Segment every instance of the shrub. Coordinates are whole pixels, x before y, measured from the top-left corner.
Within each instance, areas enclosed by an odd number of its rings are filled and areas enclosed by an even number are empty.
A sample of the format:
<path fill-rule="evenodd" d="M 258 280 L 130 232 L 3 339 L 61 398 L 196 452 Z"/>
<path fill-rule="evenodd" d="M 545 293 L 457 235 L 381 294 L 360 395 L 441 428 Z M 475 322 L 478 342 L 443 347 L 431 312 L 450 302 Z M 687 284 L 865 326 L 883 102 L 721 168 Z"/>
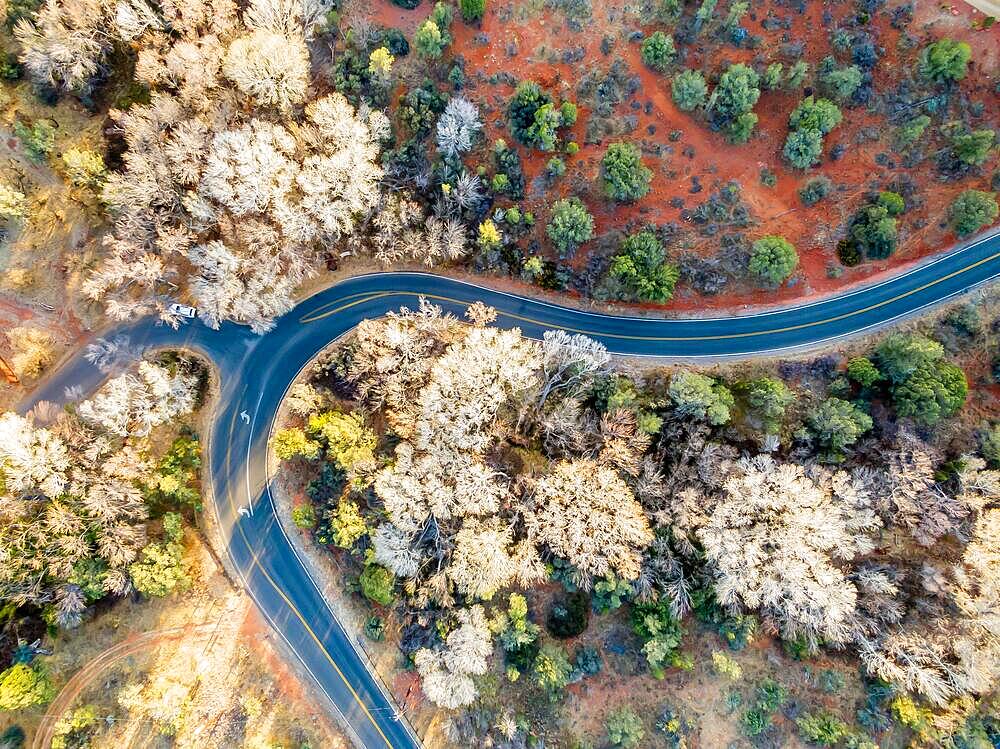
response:
<path fill-rule="evenodd" d="M 726 424 L 730 418 L 730 410 L 736 403 L 730 391 L 723 385 L 704 375 L 688 371 L 679 371 L 672 376 L 668 388 L 668 393 L 678 412 L 683 415 L 705 420 L 714 425 Z"/>
<path fill-rule="evenodd" d="M 578 116 L 578 109 L 575 103 L 566 101 L 562 103 L 559 110 L 561 122 L 561 125 L 568 127 L 576 123 Z"/>
<path fill-rule="evenodd" d="M 672 614 L 669 603 L 664 599 L 654 602 L 633 604 L 630 615 L 633 631 L 645 640 L 642 650 L 653 676 L 661 680 L 665 675 L 666 666 L 690 668 L 689 661 L 679 650 L 684 632 L 679 621 Z"/>
<path fill-rule="evenodd" d="M 771 723 L 771 718 L 769 714 L 757 708 L 752 708 L 745 711 L 741 718 L 741 727 L 744 734 L 748 737 L 752 738 L 760 735 L 770 727 Z"/>
<path fill-rule="evenodd" d="M 475 23 L 481 20 L 485 14 L 486 0 L 459 0 L 459 7 L 463 20 L 467 23 Z"/>
<path fill-rule="evenodd" d="M 776 89 L 780 86 L 784 67 L 781 62 L 776 62 L 768 65 L 761 79 L 761 84 L 765 89 L 770 90 Z"/>
<path fill-rule="evenodd" d="M 912 418 L 917 422 L 930 426 L 958 411 L 964 403 L 968 389 L 964 371 L 944 359 L 944 349 L 939 343 L 919 334 L 897 334 L 889 335 L 876 350 L 876 357 L 879 368 L 889 379 L 893 401 L 899 415 Z"/>
<path fill-rule="evenodd" d="M 689 112 L 704 105 L 707 97 L 708 88 L 704 76 L 700 71 L 688 69 L 683 71 L 674 77 L 672 84 L 672 99 L 681 111 Z"/>
<path fill-rule="evenodd" d="M 749 271 L 763 283 L 773 285 L 779 285 L 789 277 L 797 266 L 799 259 L 794 246 L 783 237 L 775 235 L 767 235 L 754 242 L 749 264 Z"/>
<path fill-rule="evenodd" d="M 300 427 L 290 427 L 276 432 L 272 441 L 272 446 L 277 457 L 281 460 L 291 460 L 297 457 L 301 457 L 307 460 L 314 460 L 320 455 L 321 446 L 318 441 L 310 439 Z"/>
<path fill-rule="evenodd" d="M 592 646 L 581 646 L 577 648 L 574 659 L 574 667 L 577 672 L 584 676 L 593 676 L 600 673 L 603 665 L 601 657 L 597 648 Z"/>
<path fill-rule="evenodd" d="M 847 367 L 847 376 L 852 380 L 864 387 L 869 387 L 882 379 L 882 374 L 870 359 L 866 357 L 855 357 L 850 360 Z"/>
<path fill-rule="evenodd" d="M 365 635 L 371 640 L 375 642 L 383 641 L 385 635 L 386 627 L 384 620 L 380 617 L 376 616 L 372 616 L 366 619 L 364 627 Z"/>
<path fill-rule="evenodd" d="M 19 120 L 14 123 L 14 135 L 20 140 L 29 159 L 38 164 L 43 163 L 55 147 L 55 127 L 47 120 L 38 120 L 29 126 Z"/>
<path fill-rule="evenodd" d="M 788 689 L 785 686 L 771 678 L 764 678 L 757 687 L 755 692 L 756 706 L 762 711 L 769 714 L 775 712 L 787 702 L 789 695 Z"/>
<path fill-rule="evenodd" d="M 961 80 L 966 76 L 968 64 L 971 58 L 971 46 L 965 42 L 958 42 L 949 38 L 943 38 L 925 47 L 921 53 L 917 68 L 919 75 L 924 79 L 938 83 L 942 83 Z"/>
<path fill-rule="evenodd" d="M 570 679 L 573 668 L 564 649 L 558 645 L 547 643 L 541 647 L 534 661 L 533 672 L 535 683 L 549 695 L 550 699 L 557 698 Z"/>
<path fill-rule="evenodd" d="M 785 83 L 785 87 L 790 90 L 801 87 L 805 80 L 806 75 L 808 74 L 809 66 L 807 62 L 803 60 L 798 60 L 789 68 Z"/>
<path fill-rule="evenodd" d="M 859 260 L 862 255 L 870 259 L 883 259 L 889 257 L 896 248 L 898 238 L 897 219 L 891 216 L 885 206 L 875 203 L 862 208 L 852 218 L 849 224 L 845 241 L 847 246 L 853 249 Z"/>
<path fill-rule="evenodd" d="M 672 297 L 679 274 L 676 266 L 666 262 L 663 246 L 653 233 L 644 231 L 627 237 L 622 243 L 619 252 L 612 261 L 609 272 L 621 286 L 620 298 L 643 301 L 666 302 Z"/>
<path fill-rule="evenodd" d="M 983 457 L 991 467 L 1000 467 L 1000 422 L 992 426 L 981 430 L 978 436 L 978 441 L 980 452 Z"/>
<path fill-rule="evenodd" d="M 949 209 L 949 218 L 954 231 L 961 237 L 972 234 L 993 223 L 998 218 L 998 205 L 995 193 L 976 190 L 965 190 L 955 198 Z"/>
<path fill-rule="evenodd" d="M 27 207 L 26 196 L 22 192 L 0 182 L 0 217 L 10 219 L 23 218 L 26 214 Z"/>
<path fill-rule="evenodd" d="M 18 725 L 12 725 L 5 730 L 0 736 L 0 749 L 20 749 L 24 744 L 26 736 L 25 731 Z"/>
<path fill-rule="evenodd" d="M 614 746 L 630 748 L 638 746 L 645 734 L 645 730 L 641 718 L 632 710 L 628 708 L 621 708 L 608 714 L 606 726 L 610 743 Z"/>
<path fill-rule="evenodd" d="M 431 19 L 427 19 L 417 30 L 414 35 L 414 46 L 419 55 L 432 59 L 439 58 L 448 43 L 444 34 L 438 25 Z"/>
<path fill-rule="evenodd" d="M 749 140 L 758 121 L 758 116 L 752 112 L 745 112 L 736 117 L 725 129 L 726 139 L 733 144 L 742 144 Z"/>
<path fill-rule="evenodd" d="M 741 115 L 751 110 L 759 98 L 760 94 L 758 74 L 746 64 L 738 63 L 728 67 L 721 77 L 718 85 L 713 92 L 707 105 L 714 124 L 718 127 L 724 127 L 735 120 Z"/>
<path fill-rule="evenodd" d="M 765 428 L 772 429 L 778 425 L 783 417 L 786 409 L 794 400 L 795 396 L 782 380 L 764 376 L 741 384 L 739 390 L 749 409 L 760 416 L 764 423 Z"/>
<path fill-rule="evenodd" d="M 783 151 L 784 158 L 796 168 L 805 169 L 818 163 L 823 149 L 823 141 L 822 134 L 817 130 L 795 130 L 788 133 Z"/>
<path fill-rule="evenodd" d="M 810 179 L 798 192 L 799 198 L 806 206 L 810 206 L 814 205 L 827 196 L 832 191 L 833 185 L 830 179 L 823 175 Z"/>
<path fill-rule="evenodd" d="M 106 169 L 103 159 L 97 152 L 84 149 L 69 148 L 60 155 L 67 175 L 75 186 L 86 186 L 95 187 L 100 185 L 103 181 Z"/>
<path fill-rule="evenodd" d="M 400 57 L 408 55 L 410 50 L 409 42 L 400 30 L 393 28 L 389 28 L 385 33 L 383 40 L 389 52 L 396 57 Z"/>
<path fill-rule="evenodd" d="M 559 157 L 553 157 L 548 162 L 546 166 L 546 173 L 555 178 L 563 176 L 565 174 L 566 168 L 565 162 Z"/>
<path fill-rule="evenodd" d="M 970 132 L 957 132 L 951 136 L 951 155 L 961 164 L 967 166 L 980 166 L 988 160 L 993 149 L 995 138 L 995 132 L 990 129 L 982 129 Z"/>
<path fill-rule="evenodd" d="M 304 529 L 312 529 L 316 527 L 317 521 L 316 513 L 314 507 L 310 504 L 303 504 L 293 508 L 291 515 L 293 522 L 297 527 Z"/>
<path fill-rule="evenodd" d="M 918 115 L 897 127 L 894 133 L 894 148 L 899 151 L 905 150 L 919 140 L 923 135 L 931 121 L 930 117 L 926 115 Z"/>
<path fill-rule="evenodd" d="M 366 598 L 382 606 L 388 606 L 394 601 L 394 583 L 395 579 L 393 573 L 387 569 L 377 564 L 366 564 L 359 578 L 361 591 Z"/>
<path fill-rule="evenodd" d="M 508 107 L 508 115 L 511 131 L 515 139 L 525 145 L 533 147 L 539 145 L 538 134 L 537 113 L 545 107 L 549 107 L 545 112 L 552 112 L 552 99 L 535 81 L 523 81 L 517 87 Z M 541 119 L 545 122 L 546 116 L 544 112 Z"/>
<path fill-rule="evenodd" d="M 832 131 L 842 120 L 842 115 L 838 107 L 831 100 L 823 98 L 816 99 L 812 96 L 808 96 L 800 102 L 790 115 L 789 124 L 793 130 L 815 130 L 825 135 Z"/>
<path fill-rule="evenodd" d="M 839 102 L 845 102 L 854 94 L 862 82 L 863 75 L 858 65 L 852 65 L 837 69 L 835 61 L 832 57 L 827 57 L 819 64 L 818 79 L 820 86 L 830 97 Z"/>
<path fill-rule="evenodd" d="M 888 216 L 893 217 L 901 215 L 905 210 L 905 202 L 901 195 L 897 193 L 889 191 L 881 191 L 877 200 L 877 205 L 881 206 L 886 209 Z"/>
<path fill-rule="evenodd" d="M 631 143 L 621 142 L 609 145 L 603 158 L 601 171 L 604 191 L 609 198 L 621 203 L 632 202 L 641 198 L 648 193 L 652 176 L 652 172 L 643 164 L 638 147 Z"/>
<path fill-rule="evenodd" d="M 806 416 L 805 423 L 817 440 L 818 444 L 830 453 L 829 457 L 836 459 L 842 454 L 843 450 L 852 445 L 866 432 L 872 428 L 873 422 L 870 416 L 853 403 L 832 396 L 809 411 Z"/>
<path fill-rule="evenodd" d="M 665 71 L 676 56 L 676 49 L 672 37 L 661 31 L 657 31 L 651 35 L 645 38 L 641 46 L 641 56 L 644 64 L 657 71 Z"/>
<path fill-rule="evenodd" d="M 849 726 L 829 711 L 823 710 L 813 713 L 807 713 L 801 716 L 795 721 L 803 740 L 820 746 L 829 747 L 835 746 L 842 739 L 849 735 L 850 731 Z"/>
<path fill-rule="evenodd" d="M 593 218 L 584 205 L 577 197 L 558 200 L 553 206 L 551 219 L 546 228 L 547 233 L 554 245 L 559 251 L 561 257 L 571 256 L 581 244 L 592 238 L 594 225 Z"/>
<path fill-rule="evenodd" d="M 721 651 L 712 651 L 713 668 L 718 675 L 723 676 L 730 681 L 739 681 L 742 677 L 742 669 L 739 663 Z"/>
<path fill-rule="evenodd" d="M 0 710 L 7 711 L 19 710 L 48 703 L 55 697 L 55 690 L 45 670 L 40 666 L 32 666 L 22 663 L 17 663 L 0 673 Z"/>
<path fill-rule="evenodd" d="M 565 599 L 553 602 L 546 620 L 546 627 L 553 636 L 564 639 L 575 637 L 583 633 L 589 624 L 590 608 L 590 601 L 588 596 L 580 590 L 567 595 Z"/>

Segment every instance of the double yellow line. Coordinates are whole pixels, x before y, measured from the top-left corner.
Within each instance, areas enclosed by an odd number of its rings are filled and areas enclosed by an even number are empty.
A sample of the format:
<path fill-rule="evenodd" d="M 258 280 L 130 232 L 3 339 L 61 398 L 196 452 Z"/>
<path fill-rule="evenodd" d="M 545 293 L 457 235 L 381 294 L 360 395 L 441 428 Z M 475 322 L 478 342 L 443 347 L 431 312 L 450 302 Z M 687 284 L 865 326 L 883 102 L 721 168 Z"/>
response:
<path fill-rule="evenodd" d="M 231 487 L 227 486 L 227 498 L 234 522 L 251 556 L 250 570 L 256 567 L 283 600 L 286 605 L 295 615 L 341 679 L 355 701 L 388 747 L 393 749 L 393 745 L 383 731 L 369 709 L 348 680 L 330 653 L 299 610 L 259 561 L 258 553 L 243 529 L 238 510 L 234 503 Z M 234 409 L 230 424 L 226 458 L 227 480 L 231 483 L 231 454 L 234 441 L 233 437 L 238 416 L 237 411 Z M 248 496 L 247 501 L 252 503 L 254 497 Z M 246 386 L 243 395 L 248 390 Z M 274 522 L 280 522 L 276 517 Z M 289 646 L 295 648 L 289 641 Z M 344 635 L 349 636 L 346 630 Z"/>
<path fill-rule="evenodd" d="M 893 297 L 856 310 L 816 321 L 758 331 L 715 335 L 691 336 L 648 336 L 608 333 L 579 328 L 573 328 L 560 325 L 559 329 L 569 332 L 610 339 L 662 342 L 722 340 L 779 334 L 823 325 L 858 316 L 921 292 L 943 282 L 1000 258 L 1000 251 L 957 270 Z M 337 303 L 331 303 L 301 318 L 299 323 L 306 324 L 326 318 L 362 303 L 389 296 L 409 296 L 456 304 L 468 304 L 469 301 L 447 296 L 408 291 L 392 291 L 388 292 L 373 292 L 352 294 L 337 301 L 355 300 L 330 309 L 325 308 Z M 544 327 L 552 324 L 535 318 L 501 311 L 501 315 L 511 319 Z M 743 318 L 730 318 L 734 320 Z"/>

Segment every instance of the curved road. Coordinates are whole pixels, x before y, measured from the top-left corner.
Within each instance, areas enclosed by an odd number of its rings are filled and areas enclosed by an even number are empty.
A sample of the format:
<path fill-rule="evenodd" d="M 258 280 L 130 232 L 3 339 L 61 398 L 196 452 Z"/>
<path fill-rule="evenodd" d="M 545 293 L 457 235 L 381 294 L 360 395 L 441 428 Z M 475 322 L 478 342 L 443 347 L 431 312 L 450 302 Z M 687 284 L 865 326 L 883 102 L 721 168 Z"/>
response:
<path fill-rule="evenodd" d="M 216 511 L 233 563 L 257 606 L 342 714 L 356 741 L 368 749 L 408 749 L 421 745 L 406 721 L 397 718 L 393 704 L 352 639 L 338 622 L 278 522 L 267 488 L 266 459 L 267 442 L 280 402 L 299 371 L 333 339 L 351 330 L 363 319 L 380 316 L 403 305 L 414 306 L 421 295 L 460 315 L 468 304 L 479 299 L 499 310 L 498 325 L 519 326 L 528 337 L 539 337 L 547 329 L 559 328 L 597 338 L 616 354 L 688 358 L 746 356 L 814 345 L 881 326 L 1000 276 L 1000 232 L 995 232 L 883 283 L 807 305 L 733 318 L 659 319 L 603 315 L 556 306 L 433 275 L 418 273 L 382 273 L 351 278 L 302 301 L 264 336 L 254 336 L 244 327 L 226 323 L 216 332 L 196 322 L 174 331 L 144 319 L 111 331 L 129 336 L 132 343 L 158 347 L 189 347 L 206 355 L 220 371 L 221 392 L 207 450 Z M 64 401 L 64 387 L 79 384 L 85 393 L 96 389 L 105 377 L 78 354 L 35 391 L 23 409 L 40 400 Z"/>

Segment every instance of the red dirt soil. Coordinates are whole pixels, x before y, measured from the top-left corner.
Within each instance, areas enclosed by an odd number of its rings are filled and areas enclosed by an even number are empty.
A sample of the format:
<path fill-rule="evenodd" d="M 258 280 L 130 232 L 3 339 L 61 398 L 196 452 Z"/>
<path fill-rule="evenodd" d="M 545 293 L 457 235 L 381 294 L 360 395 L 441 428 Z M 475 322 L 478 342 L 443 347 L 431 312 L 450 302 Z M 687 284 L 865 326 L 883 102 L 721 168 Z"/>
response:
<path fill-rule="evenodd" d="M 609 141 L 585 146 L 584 132 L 590 112 L 581 103 L 578 121 L 563 138 L 581 143 L 579 154 L 566 158 L 568 173 L 538 199 L 524 201 L 538 219 L 536 234 L 548 219 L 547 205 L 563 195 L 580 194 L 596 218 L 595 237 L 613 229 L 633 230 L 647 223 L 681 222 L 680 209 L 669 206 L 671 198 L 680 197 L 689 209 L 706 199 L 713 189 L 735 179 L 741 183 L 743 201 L 750 207 L 755 223 L 745 231 L 749 240 L 771 232 L 786 236 L 797 247 L 802 261 L 792 282 L 775 291 L 731 282 L 719 296 L 705 297 L 682 287 L 673 301 L 655 308 L 678 311 L 783 303 L 827 294 L 934 254 L 955 242 L 954 235 L 939 224 L 955 194 L 967 188 L 988 189 L 992 161 L 975 176 L 952 182 L 939 181 L 931 157 L 912 170 L 904 168 L 890 146 L 893 125 L 861 108 L 842 108 L 844 120 L 826 139 L 824 154 L 837 142 L 847 146 L 843 157 L 803 172 L 786 166 L 781 157 L 789 114 L 801 97 L 801 91 L 764 91 L 755 109 L 760 119 L 750 143 L 733 146 L 698 120 L 674 107 L 668 78 L 642 65 L 639 43 L 627 39 L 631 31 L 650 33 L 663 25 L 642 25 L 634 7 L 620 0 L 593 4 L 593 16 L 578 33 L 567 29 L 560 13 L 493 1 L 479 27 L 468 26 L 457 17 L 452 27 L 454 42 L 448 53 L 463 56 L 470 86 L 461 93 L 484 107 L 488 142 L 501 137 L 512 143 L 503 115 L 513 88 L 484 80 L 504 72 L 541 83 L 558 100 L 577 101 L 576 86 L 587 71 L 604 70 L 619 56 L 642 82 L 637 95 L 615 107 L 615 117 L 637 116 L 638 127 L 624 138 L 646 147 L 645 163 L 654 171 L 653 190 L 634 206 L 615 206 L 604 199 L 596 185 L 600 160 Z M 983 15 L 965 3 L 950 7 L 919 2 L 907 31 L 921 42 L 914 51 L 902 52 L 896 46 L 902 32 L 892 28 L 888 11 L 902 3 L 894 2 L 877 12 L 865 29 L 883 52 L 874 72 L 876 94 L 887 92 L 899 82 L 901 69 L 910 69 L 922 44 L 944 36 L 967 41 L 973 46 L 973 62 L 961 88 L 964 95 L 985 105 L 972 127 L 996 126 L 1000 112 L 993 88 L 1000 45 L 1000 24 L 985 32 L 971 29 L 972 20 Z M 803 15 L 770 1 L 758 3 L 742 24 L 763 41 L 757 50 L 741 49 L 719 42 L 706 30 L 675 66 L 701 69 L 710 78 L 730 62 L 786 60 L 777 51 L 783 41 L 804 42 L 811 73 L 821 58 L 833 53 L 829 34 L 839 20 L 855 11 L 853 4 L 808 2 Z M 913 177 L 919 190 L 900 222 L 900 247 L 891 259 L 842 269 L 834 253 L 839 233 L 868 190 L 881 188 L 895 176 Z M 353 9 L 373 22 L 411 35 L 431 10 L 428 2 L 409 12 L 382 0 Z M 838 190 L 812 208 L 801 205 L 796 192 L 807 179 L 823 173 L 831 179 Z M 520 148 L 528 189 L 553 154 Z M 691 250 L 706 257 L 716 254 L 719 240 L 695 235 Z M 761 22 L 769 13 L 792 20 L 791 31 L 762 29 Z M 585 50 L 581 63 L 558 63 L 562 50 L 581 47 Z M 774 188 L 761 184 L 759 174 L 765 165 L 778 176 Z M 698 176 L 705 189 L 698 195 L 688 194 L 692 176 Z M 603 55 L 600 47 L 604 35 L 614 40 L 610 55 Z M 875 159 L 877 153 L 888 153 L 894 167 L 880 166 Z M 649 148 L 657 143 L 674 151 L 658 158 Z M 585 244 L 573 264 L 583 268 L 589 253 Z M 729 3 L 719 3 L 713 24 L 725 16 Z M 834 14 L 834 25 L 822 23 L 825 9 Z M 509 42 L 517 43 L 517 57 L 506 55 Z M 683 135 L 672 144 L 666 136 L 676 129 Z M 861 133 L 866 127 L 879 138 L 871 141 Z M 843 270 L 837 279 L 827 274 L 833 267 Z M 681 155 L 688 146 L 694 149 L 693 159 Z M 928 222 L 922 229 L 914 224 L 921 218 Z"/>

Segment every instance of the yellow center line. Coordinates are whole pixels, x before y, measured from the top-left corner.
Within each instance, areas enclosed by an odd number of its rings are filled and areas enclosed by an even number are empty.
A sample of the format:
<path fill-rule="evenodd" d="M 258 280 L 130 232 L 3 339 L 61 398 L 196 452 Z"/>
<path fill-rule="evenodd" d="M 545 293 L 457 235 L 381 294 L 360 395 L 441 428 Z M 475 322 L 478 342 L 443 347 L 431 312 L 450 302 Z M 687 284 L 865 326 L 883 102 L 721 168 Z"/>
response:
<path fill-rule="evenodd" d="M 351 695 L 389 748 L 393 749 L 393 745 L 375 720 L 369 709 L 345 676 L 330 653 L 302 614 L 261 564 L 259 560 L 259 553 L 246 534 L 239 519 L 239 514 L 233 500 L 232 490 L 227 490 L 227 499 L 234 518 L 235 524 L 251 556 L 251 568 L 256 566 L 305 628 L 344 683 Z M 226 457 L 227 477 L 232 475 L 228 470 L 231 465 L 231 452 L 233 443 L 237 414 L 235 408 L 230 424 L 228 445 Z M 253 502 L 252 498 L 248 496 L 248 502 Z M 289 647 L 295 648 L 289 643 Z"/>
<path fill-rule="evenodd" d="M 896 296 L 854 311 L 820 320 L 761 331 L 702 336 L 647 336 L 606 333 L 580 328 L 558 326 L 561 330 L 609 339 L 670 342 L 679 341 L 700 341 L 734 339 L 776 334 L 828 324 L 863 314 L 895 302 L 925 290 L 984 264 L 1000 258 L 1000 252 L 997 253 Z M 411 296 L 458 304 L 467 304 L 469 301 L 447 296 L 407 291 L 394 291 L 377 293 L 325 313 L 301 318 L 300 322 L 304 323 L 313 322 L 358 304 L 388 296 Z M 550 324 L 538 319 L 513 313 L 501 312 L 502 316 L 515 320 L 545 327 Z M 725 321 L 725 317 L 718 320 Z"/>
<path fill-rule="evenodd" d="M 352 302 L 321 312 L 336 302 L 332 302 L 322 306 L 313 312 L 300 318 L 299 322 L 303 324 L 317 321 L 339 313 L 347 309 L 362 303 L 387 296 L 391 295 L 395 292 L 367 292 L 363 293 L 349 295 L 336 301 L 340 302 L 358 297 L 364 297 Z"/>

